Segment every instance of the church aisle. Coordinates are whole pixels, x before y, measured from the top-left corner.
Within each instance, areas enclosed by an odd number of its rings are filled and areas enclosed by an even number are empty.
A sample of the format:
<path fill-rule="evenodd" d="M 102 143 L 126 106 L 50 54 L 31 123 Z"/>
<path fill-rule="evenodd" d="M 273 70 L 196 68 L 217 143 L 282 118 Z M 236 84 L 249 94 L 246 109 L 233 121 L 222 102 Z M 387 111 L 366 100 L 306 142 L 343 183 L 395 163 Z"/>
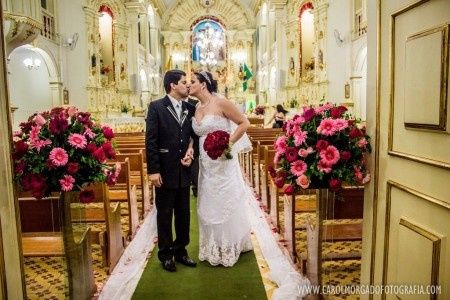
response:
<path fill-rule="evenodd" d="M 157 258 L 157 247 L 155 247 L 140 280 L 133 296 L 135 300 L 144 299 L 267 299 L 266 294 L 254 252 L 252 251 L 242 254 L 237 264 L 230 268 L 220 267 L 212 267 L 206 262 L 199 262 L 196 268 L 190 268 L 177 263 L 177 270 L 174 274 L 163 270 Z M 196 209 L 196 199 L 191 196 L 191 241 L 188 247 L 188 254 L 198 262 L 198 223 Z"/>

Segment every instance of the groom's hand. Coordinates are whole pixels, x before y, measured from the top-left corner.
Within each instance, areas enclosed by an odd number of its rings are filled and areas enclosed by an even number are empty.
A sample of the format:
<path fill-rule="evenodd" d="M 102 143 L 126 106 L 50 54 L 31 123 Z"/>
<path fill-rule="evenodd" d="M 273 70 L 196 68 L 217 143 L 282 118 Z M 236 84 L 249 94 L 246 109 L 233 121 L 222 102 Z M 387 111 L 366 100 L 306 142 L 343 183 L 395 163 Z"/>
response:
<path fill-rule="evenodd" d="M 186 167 L 189 167 L 191 165 L 192 161 L 191 157 L 186 155 L 182 160 L 181 158 L 181 164 Z"/>
<path fill-rule="evenodd" d="M 184 158 L 189 157 L 193 160 L 194 156 L 194 149 L 191 147 L 189 147 L 186 152 L 185 156 L 186 157 Z"/>
<path fill-rule="evenodd" d="M 154 186 L 159 188 L 160 186 L 161 188 L 162 183 L 162 179 L 160 173 L 156 173 L 154 174 L 150 174 L 149 177 L 150 180 Z"/>

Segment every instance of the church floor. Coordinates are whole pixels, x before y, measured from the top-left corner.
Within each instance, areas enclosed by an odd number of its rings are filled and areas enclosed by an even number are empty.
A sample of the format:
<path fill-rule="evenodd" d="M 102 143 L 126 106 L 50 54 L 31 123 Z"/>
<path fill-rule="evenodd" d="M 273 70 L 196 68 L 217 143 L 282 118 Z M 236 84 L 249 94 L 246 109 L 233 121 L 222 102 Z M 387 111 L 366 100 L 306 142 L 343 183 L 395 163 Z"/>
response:
<path fill-rule="evenodd" d="M 242 254 L 237 264 L 230 268 L 220 267 L 221 266 L 213 267 L 206 262 L 199 262 L 196 268 L 190 268 L 177 263 L 177 271 L 173 273 L 163 270 L 157 258 L 157 248 L 156 246 L 148 261 L 139 283 L 134 293 L 133 299 L 267 299 L 266 293 L 255 255 L 253 251 Z M 196 205 L 195 198 L 191 197 L 191 242 L 188 247 L 188 254 L 198 262 L 198 227 L 196 212 Z"/>

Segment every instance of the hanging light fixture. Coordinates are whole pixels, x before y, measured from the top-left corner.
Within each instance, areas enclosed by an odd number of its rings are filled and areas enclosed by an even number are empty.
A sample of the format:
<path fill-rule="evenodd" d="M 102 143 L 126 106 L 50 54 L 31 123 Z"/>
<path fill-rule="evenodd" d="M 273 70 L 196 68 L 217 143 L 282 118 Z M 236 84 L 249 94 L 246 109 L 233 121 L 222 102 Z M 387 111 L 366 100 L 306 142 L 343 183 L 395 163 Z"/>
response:
<path fill-rule="evenodd" d="M 38 58 L 32 59 L 34 58 L 26 58 L 23 60 L 23 64 L 30 70 L 34 69 L 38 69 L 41 65 L 42 61 Z"/>
<path fill-rule="evenodd" d="M 220 31 L 212 27 L 210 23 L 206 23 L 204 31 L 199 33 L 198 36 L 197 46 L 201 49 L 200 58 L 200 63 L 205 66 L 211 67 L 217 65 L 218 62 L 216 56 L 215 58 L 215 53 L 218 49 L 222 47 L 224 42 L 223 39 L 223 33 Z"/>

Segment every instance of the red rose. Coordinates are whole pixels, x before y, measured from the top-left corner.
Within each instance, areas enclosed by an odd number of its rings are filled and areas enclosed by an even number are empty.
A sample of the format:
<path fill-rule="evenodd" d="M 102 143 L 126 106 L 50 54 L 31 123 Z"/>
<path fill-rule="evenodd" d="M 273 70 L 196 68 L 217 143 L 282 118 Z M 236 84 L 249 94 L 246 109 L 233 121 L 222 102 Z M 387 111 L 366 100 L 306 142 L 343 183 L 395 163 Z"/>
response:
<path fill-rule="evenodd" d="M 81 191 L 79 196 L 81 204 L 82 203 L 90 203 L 94 200 L 95 196 L 95 195 L 94 191 L 89 189 L 88 191 L 87 189 L 82 191 Z"/>
<path fill-rule="evenodd" d="M 86 146 L 86 150 L 90 152 L 90 153 L 94 153 L 97 149 L 97 145 L 96 147 L 95 143 L 90 143 Z"/>
<path fill-rule="evenodd" d="M 288 185 L 284 190 L 284 193 L 288 195 L 292 195 L 294 192 L 294 187 L 292 185 Z"/>
<path fill-rule="evenodd" d="M 303 117 L 305 121 L 306 122 L 307 122 L 313 119 L 315 115 L 315 110 L 312 108 L 308 109 L 303 112 Z"/>
<path fill-rule="evenodd" d="M 103 135 L 104 135 L 106 139 L 110 140 L 110 139 L 114 138 L 114 134 L 113 130 L 109 127 L 107 126 L 103 126 L 102 129 Z"/>
<path fill-rule="evenodd" d="M 114 149 L 111 143 L 112 142 L 107 142 L 102 145 L 102 148 L 105 153 L 107 158 L 110 159 L 114 159 L 116 156 L 115 150 Z"/>
<path fill-rule="evenodd" d="M 340 156 L 340 157 L 342 160 L 347 161 L 351 158 L 351 155 L 350 151 L 344 150 L 346 151 L 341 151 Z"/>
<path fill-rule="evenodd" d="M 343 106 L 337 106 L 339 107 L 335 107 L 331 108 L 331 117 L 334 118 L 341 118 L 343 114 L 343 113 L 347 111 L 347 108 Z"/>
<path fill-rule="evenodd" d="M 355 128 L 352 129 L 349 133 L 349 137 L 352 138 L 357 138 L 363 135 L 362 134 L 361 130 L 359 130 L 359 129 L 355 127 Z"/>
<path fill-rule="evenodd" d="M 18 159 L 17 160 L 21 158 L 25 155 L 28 150 L 28 144 L 21 140 L 20 140 L 14 143 L 14 151 L 13 155 L 14 159 Z"/>
<path fill-rule="evenodd" d="M 273 166 L 271 164 L 268 168 L 268 171 L 271 177 L 274 178 L 275 178 L 276 174 L 276 172 Z"/>
<path fill-rule="evenodd" d="M 326 140 L 318 140 L 316 146 L 317 149 L 319 150 L 323 150 L 327 148 L 329 144 Z"/>
<path fill-rule="evenodd" d="M 93 157 L 99 161 L 100 163 L 104 163 L 106 161 L 106 157 L 105 153 L 102 148 L 98 148 L 93 154 L 92 152 Z"/>
<path fill-rule="evenodd" d="M 78 172 L 79 168 L 79 164 L 77 163 L 69 162 L 67 165 L 67 173 L 71 174 L 72 175 L 76 174 Z"/>
<path fill-rule="evenodd" d="M 285 183 L 285 179 L 282 177 L 276 177 L 274 180 L 275 185 L 279 188 L 282 188 L 283 187 Z"/>
<path fill-rule="evenodd" d="M 16 163 L 14 167 L 15 173 L 19 174 L 23 173 L 23 172 L 25 169 L 26 165 L 24 161 L 20 161 Z"/>
<path fill-rule="evenodd" d="M 203 148 L 211 159 L 215 160 L 221 156 L 228 148 L 229 146 L 229 139 L 230 135 L 226 132 L 221 130 L 217 130 L 208 134 L 205 139 L 203 146 Z M 226 158 L 230 158 L 232 157 L 228 157 Z"/>
<path fill-rule="evenodd" d="M 329 181 L 329 187 L 331 191 L 337 191 L 341 188 L 341 184 L 342 184 L 340 180 L 339 179 L 331 178 Z"/>

